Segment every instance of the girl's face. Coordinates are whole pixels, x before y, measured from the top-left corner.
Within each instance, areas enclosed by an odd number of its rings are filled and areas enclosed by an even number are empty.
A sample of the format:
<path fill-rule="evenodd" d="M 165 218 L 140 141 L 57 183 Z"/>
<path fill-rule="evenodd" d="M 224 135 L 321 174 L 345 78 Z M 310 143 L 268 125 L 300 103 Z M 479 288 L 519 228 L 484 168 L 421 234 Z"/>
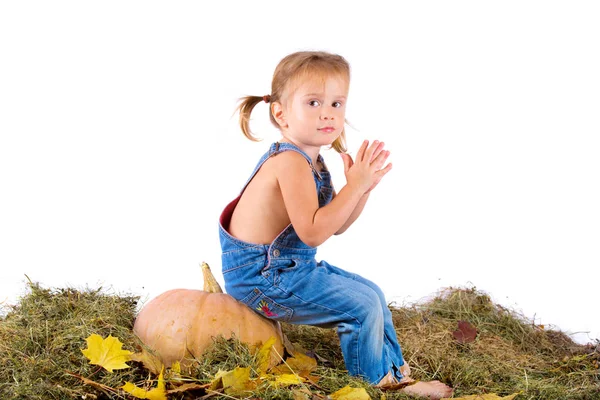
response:
<path fill-rule="evenodd" d="M 302 148 L 303 146 L 310 147 L 320 147 L 326 145 L 331 145 L 340 135 L 344 128 L 346 105 L 349 86 L 348 81 L 341 77 L 329 77 L 322 81 L 307 79 L 299 84 L 295 91 L 286 97 L 287 102 L 283 106 L 283 124 L 280 123 L 283 136 Z"/>

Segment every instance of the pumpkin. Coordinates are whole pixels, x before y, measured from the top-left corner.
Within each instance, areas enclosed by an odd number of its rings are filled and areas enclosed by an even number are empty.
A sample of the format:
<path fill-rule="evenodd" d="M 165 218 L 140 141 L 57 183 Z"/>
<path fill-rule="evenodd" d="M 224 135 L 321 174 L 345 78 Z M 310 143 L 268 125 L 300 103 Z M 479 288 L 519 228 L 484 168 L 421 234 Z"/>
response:
<path fill-rule="evenodd" d="M 163 293 L 154 298 L 141 309 L 136 318 L 133 330 L 143 343 L 154 350 L 156 354 L 167 367 L 177 360 L 183 365 L 189 365 L 192 358 L 199 358 L 202 354 L 213 342 L 212 338 L 219 335 L 229 338 L 233 335 L 241 341 L 248 344 L 251 350 L 255 351 L 257 346 L 275 336 L 276 341 L 273 347 L 277 352 L 271 350 L 270 367 L 279 363 L 283 354 L 283 337 L 280 324 L 256 313 L 249 307 L 224 293 L 212 274 L 208 265 L 203 262 L 202 267 L 204 278 L 204 290 L 184 289 L 174 289 Z"/>

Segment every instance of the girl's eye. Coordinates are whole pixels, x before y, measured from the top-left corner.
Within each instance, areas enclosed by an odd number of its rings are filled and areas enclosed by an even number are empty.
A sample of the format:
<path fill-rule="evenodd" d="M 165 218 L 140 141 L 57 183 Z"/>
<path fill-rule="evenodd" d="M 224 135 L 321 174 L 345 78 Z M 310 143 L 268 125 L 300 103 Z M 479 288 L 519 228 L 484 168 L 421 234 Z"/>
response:
<path fill-rule="evenodd" d="M 337 108 L 342 107 L 342 103 L 340 102 L 335 102 L 334 101 L 333 106 Z"/>
<path fill-rule="evenodd" d="M 319 101 L 315 100 L 311 100 L 310 102 L 309 100 L 309 105 L 314 105 L 318 106 L 320 104 Z"/>

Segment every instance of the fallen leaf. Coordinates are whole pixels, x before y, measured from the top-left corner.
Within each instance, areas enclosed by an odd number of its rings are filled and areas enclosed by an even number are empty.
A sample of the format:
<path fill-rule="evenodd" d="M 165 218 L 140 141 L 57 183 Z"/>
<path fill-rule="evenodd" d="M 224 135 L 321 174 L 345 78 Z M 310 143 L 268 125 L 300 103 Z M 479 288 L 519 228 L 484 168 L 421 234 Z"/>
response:
<path fill-rule="evenodd" d="M 145 368 L 155 375 L 157 375 L 161 372 L 163 368 L 163 364 L 161 360 L 155 355 L 144 348 L 142 348 L 142 351 L 131 355 L 131 361 L 142 362 Z"/>
<path fill-rule="evenodd" d="M 276 339 L 273 335 L 263 344 L 258 352 L 257 356 L 258 364 L 258 371 L 259 375 L 265 374 L 268 368 L 270 360 L 271 352 Z"/>
<path fill-rule="evenodd" d="M 176 374 L 181 374 L 181 365 L 179 361 L 174 361 L 171 366 L 171 371 Z"/>
<path fill-rule="evenodd" d="M 312 398 L 312 393 L 308 388 L 302 387 L 304 388 L 297 389 L 293 389 L 292 391 L 292 395 L 294 400 L 311 400 Z"/>
<path fill-rule="evenodd" d="M 522 392 L 518 392 L 510 395 L 509 396 L 501 397 L 494 393 L 479 395 L 470 395 L 465 397 L 455 398 L 444 398 L 440 400 L 511 400 L 521 393 Z"/>
<path fill-rule="evenodd" d="M 305 378 L 312 372 L 317 368 L 317 362 L 315 359 L 301 353 L 295 353 L 293 357 L 290 357 L 285 360 L 285 363 L 279 365 L 271 369 L 271 372 L 275 374 L 285 374 L 294 373 Z"/>
<path fill-rule="evenodd" d="M 287 386 L 300 384 L 300 383 L 304 382 L 305 379 L 297 375 L 293 374 L 279 374 L 281 375 L 276 375 L 275 379 L 271 381 L 270 382 L 272 386 L 277 387 Z"/>
<path fill-rule="evenodd" d="M 320 379 L 320 377 L 315 375 L 309 375 L 305 377 L 304 378 L 312 384 L 316 386 L 318 383 Z"/>
<path fill-rule="evenodd" d="M 163 371 L 161 371 L 158 380 L 157 387 L 150 390 L 149 391 L 145 389 L 137 387 L 133 383 L 127 382 L 121 387 L 124 391 L 139 399 L 158 400 L 167 400 L 167 394 L 165 388 L 165 383 L 163 377 Z"/>
<path fill-rule="evenodd" d="M 466 321 L 458 321 L 458 329 L 453 332 L 453 336 L 458 342 L 463 344 L 473 342 L 477 336 L 477 332 L 476 328 Z"/>
<path fill-rule="evenodd" d="M 209 388 L 211 384 L 202 384 L 189 383 L 176 387 L 178 388 L 167 390 L 167 394 L 183 393 L 184 392 L 195 390 L 205 390 Z"/>
<path fill-rule="evenodd" d="M 256 382 L 250 380 L 250 367 L 243 368 L 237 367 L 231 371 L 220 371 L 216 374 L 215 379 L 211 382 L 210 389 L 212 390 L 220 388 L 223 388 L 225 393 L 229 395 L 233 395 L 242 394 L 248 391 L 253 391 L 256 387 Z"/>
<path fill-rule="evenodd" d="M 345 386 L 345 387 L 335 392 L 330 395 L 331 399 L 336 400 L 370 400 L 370 397 L 364 388 L 352 388 L 349 386 Z"/>
<path fill-rule="evenodd" d="M 109 335 L 106 339 L 102 339 L 101 335 L 93 334 L 86 339 L 89 348 L 80 351 L 89 359 L 91 364 L 102 366 L 104 368 L 111 373 L 115 369 L 119 369 L 130 368 L 125 362 L 131 360 L 132 351 L 122 350 L 122 343 L 116 338 Z"/>

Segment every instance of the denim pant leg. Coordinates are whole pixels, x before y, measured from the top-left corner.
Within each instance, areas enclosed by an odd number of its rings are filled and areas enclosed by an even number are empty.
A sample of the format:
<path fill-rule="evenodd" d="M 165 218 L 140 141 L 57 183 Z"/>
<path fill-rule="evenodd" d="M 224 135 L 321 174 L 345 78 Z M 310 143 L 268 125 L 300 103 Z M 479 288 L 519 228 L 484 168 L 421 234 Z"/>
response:
<path fill-rule="evenodd" d="M 314 259 L 307 261 L 294 260 L 294 267 L 275 267 L 269 272 L 274 286 L 264 290 L 278 306 L 288 307 L 291 311 L 290 323 L 312 325 L 324 327 L 337 327 L 338 334 L 346 366 L 350 375 L 361 376 L 372 383 L 378 383 L 393 367 L 402 365 L 402 356 L 397 343 L 389 310 L 386 305 L 382 307 L 382 292 L 376 285 L 364 283 L 354 275 L 323 262 L 317 263 Z M 393 339 L 389 340 L 386 330 L 390 330 L 387 325 L 391 327 Z M 398 347 L 390 346 L 390 342 Z"/>
<path fill-rule="evenodd" d="M 340 268 L 331 265 L 322 260 L 321 263 L 325 263 L 328 265 L 328 269 L 334 273 L 353 279 L 369 287 L 377 293 L 383 313 L 384 319 L 384 335 L 385 347 L 388 353 L 388 357 L 393 366 L 395 376 L 400 380 L 402 376 L 398 368 L 404 364 L 404 360 L 400 344 L 399 344 L 393 321 L 392 314 L 388 306 L 385 296 L 379 286 L 373 282 L 357 274 L 349 272 Z"/>

